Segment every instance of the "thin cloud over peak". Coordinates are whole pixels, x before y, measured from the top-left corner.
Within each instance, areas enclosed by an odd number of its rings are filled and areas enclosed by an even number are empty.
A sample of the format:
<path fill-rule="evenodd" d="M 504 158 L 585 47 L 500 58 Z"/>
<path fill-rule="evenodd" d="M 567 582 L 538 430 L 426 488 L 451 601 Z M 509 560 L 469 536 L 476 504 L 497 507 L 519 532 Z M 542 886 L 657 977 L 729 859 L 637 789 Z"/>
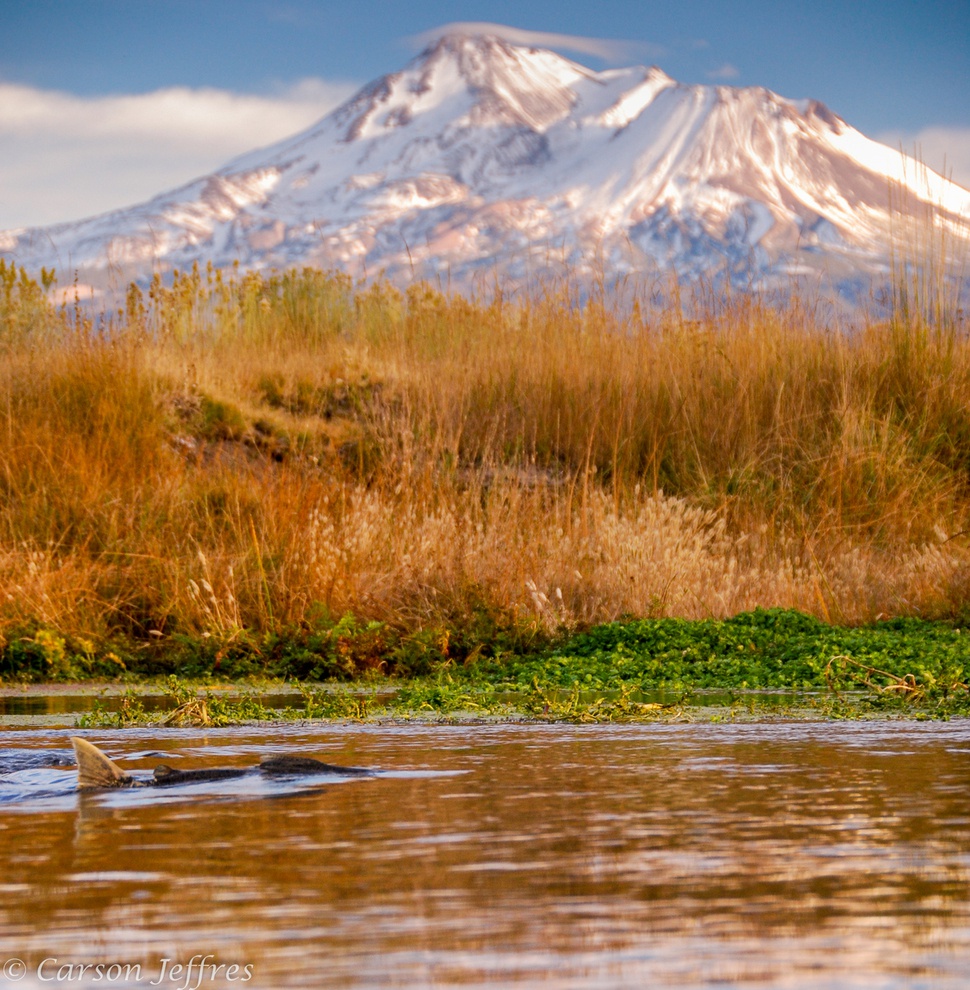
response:
<path fill-rule="evenodd" d="M 716 80 L 731 80 L 740 77 L 740 70 L 732 64 L 726 63 L 717 68 L 709 71 L 705 74 L 709 79 Z"/>
<path fill-rule="evenodd" d="M 594 56 L 610 63 L 624 62 L 641 58 L 659 58 L 667 53 L 663 46 L 643 41 L 599 38 L 530 30 L 489 22 L 452 22 L 409 37 L 405 40 L 413 49 L 418 50 L 447 34 L 495 35 L 515 44 L 557 49 Z"/>

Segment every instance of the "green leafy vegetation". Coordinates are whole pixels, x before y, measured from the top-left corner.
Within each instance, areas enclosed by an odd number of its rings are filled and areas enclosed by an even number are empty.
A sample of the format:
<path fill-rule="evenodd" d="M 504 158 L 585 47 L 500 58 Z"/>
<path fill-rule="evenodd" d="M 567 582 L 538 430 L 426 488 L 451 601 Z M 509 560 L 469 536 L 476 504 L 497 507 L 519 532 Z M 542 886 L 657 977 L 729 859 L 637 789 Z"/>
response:
<path fill-rule="evenodd" d="M 759 711 L 777 714 L 792 711 L 837 717 L 880 713 L 943 717 L 970 713 L 970 636 L 944 623 L 898 619 L 858 628 L 834 627 L 804 614 L 779 610 L 759 610 L 724 620 L 657 619 L 605 624 L 530 652 L 486 653 L 483 642 L 460 662 L 440 649 L 445 632 L 403 637 L 373 623 L 362 627 L 347 617 L 295 650 L 267 650 L 260 665 L 252 656 L 244 667 L 228 669 L 280 686 L 296 684 L 304 703 L 279 709 L 266 708 L 259 692 L 233 699 L 204 686 L 196 689 L 173 675 L 167 681 L 172 711 L 154 715 L 139 708 L 137 697 L 125 695 L 121 707 L 97 712 L 84 723 L 122 725 L 140 721 L 217 725 L 246 720 L 307 718 L 370 719 L 389 717 L 525 718 L 585 722 L 689 717 L 697 708 Z M 305 684 L 307 669 L 331 676 L 326 683 Z M 397 664 L 370 662 L 378 656 L 397 657 Z M 438 653 L 428 657 L 427 641 L 438 641 Z"/>
<path fill-rule="evenodd" d="M 727 688 L 741 689 L 844 690 L 866 689 L 903 691 L 899 683 L 910 676 L 926 692 L 941 696 L 967 690 L 966 680 L 970 674 L 970 636 L 946 624 L 901 618 L 858 628 L 834 627 L 802 613 L 778 610 L 759 610 L 724 620 L 685 621 L 674 619 L 644 620 L 603 625 L 571 638 L 551 653 L 514 662 L 504 669 L 520 685 L 534 681 L 566 687 L 585 686 L 599 689 L 633 684 L 645 689 L 689 690 Z"/>

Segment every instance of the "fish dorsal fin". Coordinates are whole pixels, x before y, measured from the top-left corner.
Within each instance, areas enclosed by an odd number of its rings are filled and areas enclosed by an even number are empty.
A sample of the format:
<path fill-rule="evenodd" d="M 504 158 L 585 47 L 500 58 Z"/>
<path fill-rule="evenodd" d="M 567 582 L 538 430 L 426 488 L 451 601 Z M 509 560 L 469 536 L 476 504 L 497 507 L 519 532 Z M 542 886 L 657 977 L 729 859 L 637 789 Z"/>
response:
<path fill-rule="evenodd" d="M 71 737 L 78 767 L 78 789 L 107 788 L 131 786 L 135 780 L 122 770 L 98 748 L 81 737 Z"/>

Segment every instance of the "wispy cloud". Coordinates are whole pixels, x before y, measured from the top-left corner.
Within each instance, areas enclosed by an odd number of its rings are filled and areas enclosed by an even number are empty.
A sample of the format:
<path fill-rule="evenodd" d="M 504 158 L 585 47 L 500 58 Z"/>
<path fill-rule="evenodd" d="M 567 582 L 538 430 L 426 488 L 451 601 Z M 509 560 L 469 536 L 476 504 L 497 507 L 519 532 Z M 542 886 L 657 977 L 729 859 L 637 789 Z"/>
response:
<path fill-rule="evenodd" d="M 308 17 L 305 9 L 291 3 L 279 2 L 279 0 L 273 0 L 273 2 L 264 3 L 262 7 L 263 13 L 267 20 L 271 22 L 285 24 L 300 28 L 306 27 L 312 20 Z"/>
<path fill-rule="evenodd" d="M 415 49 L 422 48 L 446 34 L 459 33 L 471 35 L 495 35 L 516 44 L 565 50 L 570 52 L 591 55 L 611 63 L 623 62 L 640 58 L 659 58 L 667 53 L 663 46 L 643 41 L 598 38 L 529 30 L 488 22 L 453 22 L 409 37 L 406 41 Z"/>
<path fill-rule="evenodd" d="M 307 127 L 354 92 L 355 85 L 310 78 L 267 95 L 242 94 L 218 89 L 167 88 L 143 94 L 88 97 L 0 82 L 0 229 L 71 220 L 138 202 L 218 168 L 234 156 L 274 142 Z"/>
<path fill-rule="evenodd" d="M 736 79 L 740 74 L 740 70 L 732 64 L 728 63 L 724 63 L 723 65 L 706 73 L 707 77 L 713 80 L 729 80 Z"/>
<path fill-rule="evenodd" d="M 931 126 L 916 132 L 886 132 L 876 135 L 876 139 L 917 158 L 925 165 L 944 175 L 963 187 L 970 189 L 970 127 L 954 127 Z"/>

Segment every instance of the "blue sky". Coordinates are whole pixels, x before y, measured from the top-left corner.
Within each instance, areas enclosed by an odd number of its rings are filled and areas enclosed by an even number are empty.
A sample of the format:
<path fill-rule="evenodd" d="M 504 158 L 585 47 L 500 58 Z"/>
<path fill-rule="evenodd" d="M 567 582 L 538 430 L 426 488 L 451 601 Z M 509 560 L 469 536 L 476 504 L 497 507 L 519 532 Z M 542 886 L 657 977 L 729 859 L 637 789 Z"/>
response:
<path fill-rule="evenodd" d="M 404 64 L 421 47 L 418 39 L 439 26 L 458 21 L 497 23 L 537 34 L 536 39 L 589 66 L 656 64 L 681 82 L 765 86 L 790 98 L 817 98 L 869 136 L 909 150 L 918 147 L 925 162 L 970 186 L 970 0 L 917 2 L 854 0 L 669 0 L 665 2 L 536 0 L 411 0 L 400 3 L 316 0 L 0 0 L 0 229 L 69 220 L 140 201 L 214 169 L 237 154 L 273 142 L 312 123 L 363 84 Z"/>

